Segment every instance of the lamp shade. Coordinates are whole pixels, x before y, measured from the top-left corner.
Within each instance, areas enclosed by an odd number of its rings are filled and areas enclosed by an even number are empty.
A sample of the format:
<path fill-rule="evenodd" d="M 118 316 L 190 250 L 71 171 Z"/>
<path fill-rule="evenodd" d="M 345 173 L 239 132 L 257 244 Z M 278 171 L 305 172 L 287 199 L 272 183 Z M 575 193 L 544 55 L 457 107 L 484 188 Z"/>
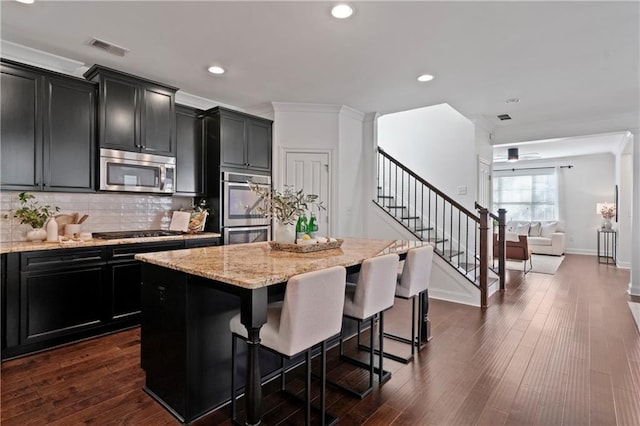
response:
<path fill-rule="evenodd" d="M 513 162 L 518 161 L 519 157 L 518 150 L 518 148 L 509 148 L 508 151 L 508 156 L 507 160 L 510 162 Z"/>

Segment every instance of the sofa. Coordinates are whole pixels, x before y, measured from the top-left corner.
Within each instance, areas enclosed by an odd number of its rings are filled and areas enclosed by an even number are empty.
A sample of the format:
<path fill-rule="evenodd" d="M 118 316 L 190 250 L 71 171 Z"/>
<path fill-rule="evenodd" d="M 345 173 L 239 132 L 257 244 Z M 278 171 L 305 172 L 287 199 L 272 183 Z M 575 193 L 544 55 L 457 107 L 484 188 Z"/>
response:
<path fill-rule="evenodd" d="M 514 233 L 518 235 L 525 235 L 527 238 L 528 248 L 535 254 L 542 254 L 559 256 L 564 254 L 566 246 L 566 239 L 564 231 L 564 223 L 561 221 L 534 221 L 530 222 L 524 221 L 509 221 L 506 225 L 506 233 Z"/>

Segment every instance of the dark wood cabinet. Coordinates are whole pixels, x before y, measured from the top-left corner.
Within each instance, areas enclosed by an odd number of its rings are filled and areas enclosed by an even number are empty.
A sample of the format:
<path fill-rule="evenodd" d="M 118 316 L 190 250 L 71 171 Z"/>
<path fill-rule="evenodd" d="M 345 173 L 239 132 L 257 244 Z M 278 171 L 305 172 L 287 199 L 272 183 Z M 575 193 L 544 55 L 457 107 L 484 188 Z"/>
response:
<path fill-rule="evenodd" d="M 19 254 L 19 282 L 17 291 L 19 319 L 18 345 L 28 347 L 37 344 L 53 344 L 63 341 L 65 337 L 78 335 L 84 331 L 98 327 L 106 320 L 103 311 L 100 307 L 103 296 L 103 278 L 105 271 L 105 263 L 104 248 L 81 248 L 27 252 Z"/>
<path fill-rule="evenodd" d="M 175 241 L 151 243 L 129 244 L 112 246 L 107 249 L 108 278 L 107 287 L 108 296 L 107 309 L 108 319 L 112 321 L 121 321 L 133 318 L 139 323 L 141 300 L 141 263 L 134 259 L 135 254 L 139 253 L 181 249 L 184 248 L 184 241 Z"/>
<path fill-rule="evenodd" d="M 75 267 L 67 269 L 32 272 L 22 274 L 20 287 L 21 299 L 20 307 L 21 317 L 20 344 L 25 345 L 38 342 L 50 341 L 58 337 L 75 334 L 80 331 L 100 325 L 103 320 L 100 310 L 95 308 L 100 306 L 102 298 L 102 283 L 104 272 L 104 266 L 97 265 L 89 267 Z"/>
<path fill-rule="evenodd" d="M 1 295 L 0 304 L 2 356 L 3 360 L 86 338 L 139 325 L 141 312 L 142 263 L 133 259 L 136 253 L 171 250 L 208 245 L 217 245 L 219 238 L 196 238 L 191 239 L 115 245 L 111 246 L 59 249 L 3 254 L 1 258 Z"/>
<path fill-rule="evenodd" d="M 185 248 L 196 248 L 203 247 L 216 246 L 220 245 L 220 238 L 200 238 L 196 239 L 185 239 Z"/>
<path fill-rule="evenodd" d="M 0 180 L 3 189 L 20 190 L 36 190 L 40 188 L 42 176 L 42 104 L 42 79 L 40 73 L 2 62 L 0 66 L 0 74 L 1 99 L 0 109 L 1 113 L 0 132 Z"/>
<path fill-rule="evenodd" d="M 176 112 L 177 143 L 176 150 L 176 192 L 181 194 L 198 196 L 205 194 L 204 183 L 204 161 L 205 157 L 204 146 L 204 123 L 203 114 L 201 110 L 179 105 L 176 105 Z"/>
<path fill-rule="evenodd" d="M 94 83 L 2 60 L 1 69 L 1 106 L 0 182 L 3 190 L 90 192 L 94 190 L 95 168 L 95 106 L 96 88 Z"/>
<path fill-rule="evenodd" d="M 272 139 L 272 129 L 271 122 L 262 120 L 249 120 L 247 123 L 248 130 L 247 149 L 247 166 L 252 169 L 257 170 L 271 171 Z"/>
<path fill-rule="evenodd" d="M 207 173 L 217 173 L 222 169 L 249 170 L 270 173 L 272 157 L 272 121 L 267 119 L 246 114 L 220 107 L 216 107 L 206 112 L 207 153 Z M 217 171 L 212 171 L 212 164 L 219 167 Z"/>
<path fill-rule="evenodd" d="M 104 67 L 95 64 L 84 75 L 87 79 L 97 82 L 99 86 L 98 113 L 99 147 L 169 156 L 176 156 L 176 131 L 175 96 L 176 88 Z"/>
<path fill-rule="evenodd" d="M 69 191 L 88 192 L 93 191 L 94 187 L 96 159 L 95 144 L 95 120 L 96 88 L 94 84 L 64 78 L 48 77 L 45 81 L 44 141 L 43 164 L 45 189 L 49 191 Z"/>

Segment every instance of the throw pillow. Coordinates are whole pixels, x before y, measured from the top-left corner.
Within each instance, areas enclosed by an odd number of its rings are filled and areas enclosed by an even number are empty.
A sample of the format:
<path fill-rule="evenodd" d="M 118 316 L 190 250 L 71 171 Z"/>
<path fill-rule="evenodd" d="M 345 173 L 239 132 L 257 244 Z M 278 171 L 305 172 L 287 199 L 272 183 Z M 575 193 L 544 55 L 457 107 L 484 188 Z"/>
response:
<path fill-rule="evenodd" d="M 539 222 L 532 222 L 529 230 L 529 234 L 527 234 L 531 237 L 539 237 L 540 235 L 541 227 L 541 223 Z"/>
<path fill-rule="evenodd" d="M 515 232 L 515 228 L 517 224 L 518 223 L 516 223 L 512 221 L 508 221 L 506 224 L 506 231 L 509 232 Z"/>
<path fill-rule="evenodd" d="M 551 222 L 547 223 L 542 223 L 541 227 L 540 236 L 546 238 L 550 238 L 552 233 L 556 232 L 556 231 L 558 224 L 557 222 Z"/>
<path fill-rule="evenodd" d="M 528 223 L 525 224 L 517 225 L 515 231 L 518 235 L 528 235 L 530 224 Z"/>
<path fill-rule="evenodd" d="M 519 237 L 517 233 L 513 232 L 506 232 L 505 235 L 505 241 L 519 242 Z"/>

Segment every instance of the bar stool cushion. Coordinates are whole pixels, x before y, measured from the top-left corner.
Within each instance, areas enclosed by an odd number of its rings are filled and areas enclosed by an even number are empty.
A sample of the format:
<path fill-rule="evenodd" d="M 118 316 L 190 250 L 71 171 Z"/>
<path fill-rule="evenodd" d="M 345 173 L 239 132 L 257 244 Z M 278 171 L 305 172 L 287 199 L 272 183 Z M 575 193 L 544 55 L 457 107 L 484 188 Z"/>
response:
<path fill-rule="evenodd" d="M 361 268 L 357 283 L 354 287 L 351 282 L 347 287 L 346 295 L 344 303 L 344 315 L 358 319 L 366 319 L 379 312 L 381 312 L 392 307 L 394 302 L 394 294 L 399 258 L 398 254 L 389 254 L 368 259 L 363 262 Z"/>
<path fill-rule="evenodd" d="M 287 284 L 284 301 L 269 304 L 267 310 L 267 322 L 262 327 L 260 333 L 261 344 L 286 356 L 293 356 L 341 332 L 342 318 L 342 311 L 345 295 L 345 289 L 346 271 L 344 267 L 336 267 L 305 273 L 291 277 Z M 242 325 L 239 313 L 230 320 L 231 332 L 247 338 L 246 327 Z"/>
<path fill-rule="evenodd" d="M 428 289 L 430 278 L 433 259 L 433 246 L 425 246 L 411 249 L 407 253 L 402 273 L 398 274 L 398 278 L 395 293 L 396 296 L 408 299 Z"/>

